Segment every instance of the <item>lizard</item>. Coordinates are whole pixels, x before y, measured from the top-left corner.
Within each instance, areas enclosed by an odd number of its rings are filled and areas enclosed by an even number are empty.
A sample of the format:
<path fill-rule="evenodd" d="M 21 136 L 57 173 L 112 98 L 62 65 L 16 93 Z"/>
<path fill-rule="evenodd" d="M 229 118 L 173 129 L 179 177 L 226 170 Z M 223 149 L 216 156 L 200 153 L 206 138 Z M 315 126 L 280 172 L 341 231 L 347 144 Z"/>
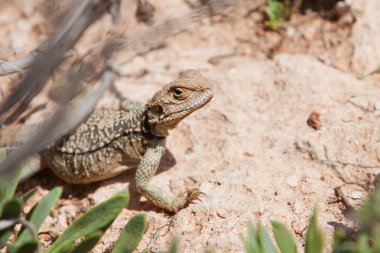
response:
<path fill-rule="evenodd" d="M 136 168 L 135 179 L 137 192 L 157 206 L 169 212 L 177 212 L 198 198 L 203 194 L 197 188 L 174 197 L 162 191 L 149 183 L 154 174 L 165 151 L 165 144 L 170 130 L 176 127 L 179 122 L 193 112 L 204 106 L 212 99 L 214 92 L 213 84 L 197 71 L 189 69 L 181 73 L 178 78 L 166 85 L 160 90 L 144 105 L 134 105 L 135 109 L 131 110 L 109 111 L 94 111 L 87 120 L 71 133 L 62 138 L 39 153 L 40 163 L 32 162 L 43 168 L 47 167 L 66 183 L 73 184 L 86 184 L 113 177 L 132 168 Z M 21 179 L 26 178 L 35 173 L 36 169 L 22 171 Z"/>

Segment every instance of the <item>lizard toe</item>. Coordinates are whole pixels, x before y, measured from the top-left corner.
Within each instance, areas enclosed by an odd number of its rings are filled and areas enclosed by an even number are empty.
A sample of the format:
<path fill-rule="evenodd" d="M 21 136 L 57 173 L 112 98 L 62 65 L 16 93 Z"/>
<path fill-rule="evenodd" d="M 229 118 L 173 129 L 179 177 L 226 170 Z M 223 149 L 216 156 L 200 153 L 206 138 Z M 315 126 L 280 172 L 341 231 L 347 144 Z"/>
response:
<path fill-rule="evenodd" d="M 188 204 L 193 203 L 197 200 L 201 201 L 201 197 L 205 197 L 206 195 L 206 194 L 202 192 L 198 189 L 192 189 L 187 192 L 186 200 Z"/>
<path fill-rule="evenodd" d="M 193 203 L 198 200 L 199 201 L 201 201 L 201 197 L 203 197 L 207 195 L 198 189 L 192 189 L 181 194 L 177 197 L 173 203 L 173 210 L 174 212 L 178 212 L 181 209 L 186 208 L 189 204 Z"/>

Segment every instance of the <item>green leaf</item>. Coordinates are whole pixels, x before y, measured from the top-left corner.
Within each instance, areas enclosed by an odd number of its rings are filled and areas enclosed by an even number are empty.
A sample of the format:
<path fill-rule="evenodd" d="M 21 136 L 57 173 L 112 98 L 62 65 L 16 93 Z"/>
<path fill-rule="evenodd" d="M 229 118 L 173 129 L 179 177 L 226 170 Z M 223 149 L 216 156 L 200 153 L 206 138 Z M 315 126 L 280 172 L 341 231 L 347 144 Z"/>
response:
<path fill-rule="evenodd" d="M 21 197 L 24 203 L 28 201 L 30 197 L 32 197 L 34 195 L 38 188 L 36 187 L 32 189 L 25 194 Z"/>
<path fill-rule="evenodd" d="M 337 229 L 334 234 L 334 242 L 333 253 L 357 253 L 356 246 L 356 245 L 354 242 L 350 241 L 347 234 L 344 230 L 338 229 Z"/>
<path fill-rule="evenodd" d="M 52 190 L 35 206 L 32 209 L 27 215 L 27 219 L 30 223 L 34 225 L 35 229 L 38 230 L 42 223 L 49 214 L 54 207 L 57 201 L 60 197 L 62 193 L 62 187 L 57 187 Z M 21 248 L 24 243 L 32 239 L 32 235 L 23 226 L 18 236 L 16 242 L 9 247 L 9 252 L 18 252 L 18 248 Z"/>
<path fill-rule="evenodd" d="M 81 217 L 64 232 L 48 249 L 47 252 L 51 253 L 54 252 L 61 252 L 61 249 L 68 247 L 66 246 L 72 244 L 75 240 L 83 236 L 87 236 L 99 230 L 105 232 L 107 228 L 111 225 L 114 220 L 121 211 L 128 203 L 129 199 L 129 195 L 127 190 L 123 190 L 112 197 L 106 201 L 93 208 L 86 213 Z"/>
<path fill-rule="evenodd" d="M 269 19 L 274 21 L 280 19 L 284 11 L 285 5 L 277 0 L 269 0 L 264 10 L 267 15 L 268 15 Z"/>
<path fill-rule="evenodd" d="M 57 201 L 61 197 L 62 193 L 62 188 L 60 187 L 55 187 L 35 206 L 32 209 L 28 214 L 27 216 L 27 220 L 34 224 L 35 228 L 38 230 L 42 223 L 45 219 L 50 213 L 55 206 Z M 18 237 L 22 237 L 22 233 L 21 235 Z"/>
<path fill-rule="evenodd" d="M 281 252 L 282 253 L 295 253 L 297 252 L 296 245 L 294 241 L 293 237 L 289 231 L 286 227 L 286 226 L 281 223 L 276 221 L 271 221 L 273 231 L 277 244 L 278 245 Z"/>
<path fill-rule="evenodd" d="M 334 236 L 334 247 L 339 245 L 341 244 L 348 239 L 347 233 L 343 230 L 341 229 L 337 229 L 336 231 L 335 229 Z"/>
<path fill-rule="evenodd" d="M 20 199 L 16 198 L 8 201 L 4 203 L 4 208 L 1 220 L 11 220 L 19 217 L 21 213 L 22 204 L 22 200 Z M 10 226 L 3 230 L 0 230 L 0 248 L 2 248 L 7 241 L 11 234 L 16 223 L 14 223 L 14 224 Z"/>
<path fill-rule="evenodd" d="M 380 252 L 380 224 L 377 224 L 377 225 L 374 230 L 374 252 Z"/>
<path fill-rule="evenodd" d="M 16 169 L 12 170 L 9 174 L 4 175 L 0 173 L 0 216 L 1 216 L 3 208 L 4 203 L 11 199 L 13 196 L 16 189 L 17 185 L 20 175 L 21 170 L 21 166 L 17 166 Z M 4 160 L 6 156 L 6 149 L 4 148 L 0 148 L 0 161 Z"/>
<path fill-rule="evenodd" d="M 34 225 L 35 229 L 38 230 L 42 223 L 49 214 L 54 207 L 57 201 L 60 197 L 62 193 L 62 188 L 57 187 L 52 190 L 35 206 L 32 209 L 27 215 L 27 219 L 30 223 Z M 20 252 L 24 251 L 20 251 L 25 243 L 29 244 L 33 238 L 29 231 L 23 227 L 22 227 L 17 238 L 16 242 L 8 247 L 9 252 L 11 253 Z"/>
<path fill-rule="evenodd" d="M 358 253 L 369 253 L 373 252 L 369 244 L 369 239 L 368 235 L 364 233 L 365 234 L 360 234 L 359 238 L 357 243 Z"/>
<path fill-rule="evenodd" d="M 177 239 L 173 239 L 169 247 L 169 249 L 167 253 L 177 253 L 178 245 L 178 241 Z"/>
<path fill-rule="evenodd" d="M 245 246 L 246 252 L 249 253 L 260 253 L 261 251 L 259 245 L 259 243 L 257 239 L 255 229 L 252 222 L 250 220 L 248 223 L 248 241 L 246 241 Z"/>
<path fill-rule="evenodd" d="M 60 253 L 71 253 L 71 249 L 72 251 L 75 247 L 75 243 L 73 242 L 74 243 L 69 243 L 62 245 L 63 246 L 59 249 L 60 250 L 56 252 Z M 48 249 L 43 252 L 43 253 L 47 253 L 49 249 Z"/>
<path fill-rule="evenodd" d="M 1 219 L 12 219 L 17 218 L 20 216 L 22 205 L 23 204 L 22 200 L 18 198 L 15 198 L 8 201 L 4 204 L 4 208 L 3 213 L 1 217 Z"/>
<path fill-rule="evenodd" d="M 270 237 L 265 228 L 261 223 L 260 221 L 258 224 L 258 239 L 260 246 L 262 252 L 267 253 L 278 253 L 278 252 Z"/>
<path fill-rule="evenodd" d="M 90 251 L 97 243 L 103 234 L 105 232 L 101 231 L 97 231 L 87 236 L 84 240 L 80 242 L 78 246 L 77 246 L 69 252 L 71 253 L 83 253 L 90 252 Z M 63 252 L 62 250 L 61 252 Z"/>
<path fill-rule="evenodd" d="M 24 242 L 21 246 L 16 248 L 14 252 L 13 250 L 12 252 L 17 253 L 23 253 L 36 252 L 36 250 L 38 247 L 38 240 L 34 238 L 32 238 Z M 9 245 L 12 246 L 12 245 L 13 244 Z M 8 252 L 10 252 L 9 250 Z"/>
<path fill-rule="evenodd" d="M 358 253 L 356 249 L 356 244 L 354 242 L 350 241 L 346 241 L 334 247 L 333 252 L 334 253 Z"/>
<path fill-rule="evenodd" d="M 375 189 L 375 190 L 371 196 L 370 196 L 368 201 L 361 206 L 358 211 L 361 227 L 361 231 L 370 230 L 376 224 L 380 224 L 380 184 L 378 184 Z"/>
<path fill-rule="evenodd" d="M 309 226 L 307 233 L 306 240 L 305 253 L 320 253 L 322 252 L 323 244 L 323 236 L 317 225 L 317 219 L 316 217 L 317 213 L 315 209 L 314 212 L 312 216 L 310 221 Z"/>
<path fill-rule="evenodd" d="M 147 224 L 147 218 L 145 214 L 136 214 L 130 219 L 123 230 L 112 251 L 112 253 L 127 253 L 131 252 L 135 249 L 136 249 L 138 245 L 141 240 L 146 228 Z"/>

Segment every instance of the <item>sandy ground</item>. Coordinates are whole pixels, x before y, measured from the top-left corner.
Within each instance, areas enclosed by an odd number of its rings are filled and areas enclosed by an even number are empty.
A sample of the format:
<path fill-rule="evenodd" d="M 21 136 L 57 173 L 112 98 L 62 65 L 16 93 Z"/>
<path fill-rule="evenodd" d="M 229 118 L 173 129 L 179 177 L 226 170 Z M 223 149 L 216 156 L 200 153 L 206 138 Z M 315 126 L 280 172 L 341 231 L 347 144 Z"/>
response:
<path fill-rule="evenodd" d="M 233 16 L 207 18 L 183 31 L 167 38 L 163 47 L 124 61 L 128 54 L 121 52 L 116 57 L 125 76 L 118 78 L 116 88 L 124 97 L 143 102 L 150 98 L 152 94 L 182 71 L 190 68 L 197 69 L 213 81 L 216 89 L 214 99 L 205 107 L 182 122 L 171 132 L 167 143 L 168 151 L 152 183 L 169 192 L 178 193 L 188 188 L 197 187 L 206 194 L 201 203 L 192 204 L 171 217 L 142 199 L 131 189 L 131 202 L 107 232 L 93 252 L 107 252 L 130 216 L 143 211 L 149 218 L 149 225 L 138 251 L 148 247 L 165 251 L 173 237 L 179 238 L 180 252 L 203 252 L 206 248 L 217 252 L 243 252 L 241 237 L 246 235 L 247 221 L 260 219 L 269 229 L 270 220 L 280 220 L 290 227 L 297 240 L 300 250 L 304 242 L 308 220 L 314 208 L 318 208 L 319 225 L 326 234 L 326 244 L 331 245 L 333 230 L 338 227 L 351 227 L 352 223 L 345 216 L 343 204 L 337 200 L 333 189 L 339 186 L 355 207 L 366 199 L 373 177 L 380 172 L 380 92 L 379 77 L 376 73 L 363 79 L 357 78 L 376 69 L 380 62 L 379 15 L 374 13 L 380 8 L 378 0 L 346 1 L 351 10 L 334 22 L 313 10 L 294 16 L 279 33 L 263 30 L 262 9 L 238 9 Z M 120 176 L 103 182 L 78 187 L 64 184 L 48 171 L 39 174 L 20 186 L 19 193 L 38 186 L 38 193 L 25 208 L 27 210 L 51 188 L 61 184 L 64 188 L 64 195 L 57 207 L 44 223 L 39 237 L 46 246 L 81 214 L 90 207 L 103 201 L 133 182 L 134 170 Z M 33 4 L 23 5 L 17 0 L 15 5 L 7 7 L 6 11 L 0 11 L 1 42 L 0 53 L 2 60 L 11 60 L 25 55 L 44 39 L 49 30 L 44 17 Z M 156 8 L 155 19 L 189 8 L 182 0 L 172 1 L 152 1 Z M 110 19 L 104 18 L 87 32 L 76 48 L 80 52 L 102 36 L 100 31 L 110 25 Z M 99 109 L 117 107 L 120 101 L 109 91 L 99 104 Z M 311 112 L 319 113 L 320 129 L 316 131 L 306 123 Z M 11 77 L 1 77 L 2 82 L 12 83 Z M 125 27 L 143 26 L 132 23 Z M 2 93 L 8 93 L 3 86 Z M 124 18 L 124 23 L 132 18 Z"/>

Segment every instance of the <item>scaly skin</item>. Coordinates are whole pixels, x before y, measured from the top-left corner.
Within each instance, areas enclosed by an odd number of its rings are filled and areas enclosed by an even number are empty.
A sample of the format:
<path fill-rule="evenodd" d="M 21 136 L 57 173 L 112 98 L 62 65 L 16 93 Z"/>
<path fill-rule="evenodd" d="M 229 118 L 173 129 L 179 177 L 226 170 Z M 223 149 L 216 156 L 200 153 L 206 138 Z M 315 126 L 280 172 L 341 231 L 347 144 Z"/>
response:
<path fill-rule="evenodd" d="M 112 177 L 129 169 L 137 167 L 136 176 L 136 183 L 137 191 L 156 205 L 170 212 L 176 212 L 198 198 L 201 193 L 197 190 L 192 190 L 179 197 L 172 197 L 148 183 L 150 178 L 154 176 L 159 163 L 165 151 L 165 142 L 169 130 L 174 128 L 183 118 L 207 104 L 213 96 L 213 85 L 196 70 L 187 70 L 181 74 L 179 78 L 168 84 L 158 91 L 146 105 L 131 112 L 96 112 L 72 134 L 67 136 L 51 147 L 41 152 L 42 161 L 45 166 L 49 168 L 59 177 L 68 183 L 73 184 L 89 183 Z"/>

